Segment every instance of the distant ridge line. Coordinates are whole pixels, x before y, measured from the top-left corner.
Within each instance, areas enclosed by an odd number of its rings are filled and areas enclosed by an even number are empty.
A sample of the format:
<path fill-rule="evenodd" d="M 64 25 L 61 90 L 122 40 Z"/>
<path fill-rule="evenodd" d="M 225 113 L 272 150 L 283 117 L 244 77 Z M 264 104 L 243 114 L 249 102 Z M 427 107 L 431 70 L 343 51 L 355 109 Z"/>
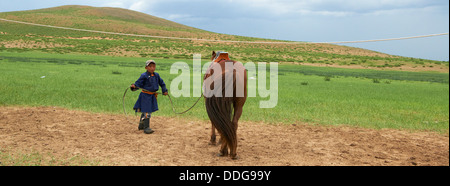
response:
<path fill-rule="evenodd" d="M 276 42 L 254 41 L 242 41 L 220 40 L 201 39 L 195 38 L 182 38 L 178 37 L 160 36 L 144 35 L 136 34 L 118 33 L 114 32 L 102 31 L 83 29 L 64 27 L 48 25 L 34 23 L 19 21 L 0 18 L 1 22 L 2 21 L 17 23 L 29 25 L 61 29 L 78 31 L 107 34 L 116 35 L 128 36 L 139 37 L 158 38 L 163 39 L 186 40 L 194 41 L 213 42 L 236 43 L 260 44 L 335 44 L 356 43 L 360 43 L 375 42 L 386 41 L 401 40 L 421 38 L 441 36 L 445 35 L 449 35 L 449 33 L 444 33 L 434 34 L 415 36 L 395 38 L 383 39 L 364 40 L 354 41 L 349 41 L 327 42 L 301 42 L 297 41 L 281 42 Z"/>

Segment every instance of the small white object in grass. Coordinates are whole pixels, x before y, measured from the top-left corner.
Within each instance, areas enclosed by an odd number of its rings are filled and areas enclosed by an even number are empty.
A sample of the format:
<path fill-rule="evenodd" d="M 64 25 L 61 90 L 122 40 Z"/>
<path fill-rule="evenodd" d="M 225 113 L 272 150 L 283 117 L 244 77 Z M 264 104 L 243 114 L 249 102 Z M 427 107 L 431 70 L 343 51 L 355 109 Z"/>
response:
<path fill-rule="evenodd" d="M 46 78 L 46 76 L 42 76 L 41 78 L 44 79 L 42 78 Z"/>

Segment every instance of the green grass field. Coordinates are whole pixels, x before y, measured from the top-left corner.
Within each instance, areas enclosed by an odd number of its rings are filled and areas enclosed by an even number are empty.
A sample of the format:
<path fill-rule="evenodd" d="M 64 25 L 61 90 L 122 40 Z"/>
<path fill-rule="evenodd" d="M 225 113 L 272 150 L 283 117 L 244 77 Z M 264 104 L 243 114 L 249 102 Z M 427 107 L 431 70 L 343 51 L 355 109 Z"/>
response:
<path fill-rule="evenodd" d="M 384 71 L 330 68 L 293 65 L 279 65 L 279 95 L 277 108 L 269 109 L 259 109 L 259 101 L 269 98 L 249 98 L 244 108 L 243 120 L 270 123 L 281 123 L 286 124 L 303 123 L 333 125 L 346 125 L 380 129 L 385 128 L 434 131 L 448 134 L 449 128 L 449 77 L 447 73 L 416 72 Z M 124 91 L 130 84 L 135 82 L 141 73 L 145 72 L 143 65 L 147 58 L 118 57 L 72 54 L 52 54 L 37 52 L 16 53 L 12 52 L 0 52 L 0 105 L 47 106 L 57 106 L 73 109 L 95 112 L 122 114 L 122 98 Z M 203 100 L 191 111 L 184 115 L 180 116 L 173 114 L 168 98 L 161 95 L 158 99 L 160 110 L 154 115 L 161 116 L 208 120 Z M 172 62 L 183 61 L 192 66 L 192 60 L 157 59 L 158 65 L 157 70 L 170 88 L 171 80 L 178 76 L 169 74 Z M 195 102 L 197 98 L 174 98 L 174 102 L 178 112 L 187 109 Z M 127 94 L 126 101 L 127 112 L 132 112 L 132 107 L 138 96 L 138 91 Z"/>

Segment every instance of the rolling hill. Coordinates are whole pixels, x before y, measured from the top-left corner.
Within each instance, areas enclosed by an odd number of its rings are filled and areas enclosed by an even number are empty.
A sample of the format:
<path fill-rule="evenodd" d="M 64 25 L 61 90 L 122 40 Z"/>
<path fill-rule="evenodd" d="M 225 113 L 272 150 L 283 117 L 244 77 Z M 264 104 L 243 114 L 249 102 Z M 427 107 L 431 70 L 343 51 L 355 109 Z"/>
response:
<path fill-rule="evenodd" d="M 0 51 L 25 51 L 34 50 L 55 53 L 75 53 L 101 55 L 178 59 L 192 59 L 192 54 L 201 52 L 203 59 L 208 59 L 212 50 L 223 50 L 228 51 L 233 59 L 244 61 L 286 62 L 318 66 L 325 66 L 351 68 L 367 68 L 415 71 L 433 71 L 448 72 L 448 62 L 443 62 L 395 56 L 363 49 L 329 44 L 261 44 L 195 41 L 126 36 L 68 30 L 43 27 L 0 21 Z M 72 5 L 26 11 L 6 12 L 0 13 L 0 18 L 19 21 L 64 27 L 133 34 L 215 40 L 246 41 L 275 41 L 267 39 L 221 34 L 195 28 L 139 12 L 120 8 L 98 7 Z"/>

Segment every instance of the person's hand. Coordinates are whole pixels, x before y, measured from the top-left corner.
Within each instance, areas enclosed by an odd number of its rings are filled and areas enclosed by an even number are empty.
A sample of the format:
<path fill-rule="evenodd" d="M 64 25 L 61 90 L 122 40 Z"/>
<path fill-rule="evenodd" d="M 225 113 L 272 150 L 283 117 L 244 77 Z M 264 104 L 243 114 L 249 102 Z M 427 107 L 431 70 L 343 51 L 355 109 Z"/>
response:
<path fill-rule="evenodd" d="M 167 96 L 168 94 L 168 92 L 163 93 L 164 96 Z"/>
<path fill-rule="evenodd" d="M 131 91 L 136 91 L 139 89 L 134 85 L 136 84 L 132 84 L 130 87 Z"/>

